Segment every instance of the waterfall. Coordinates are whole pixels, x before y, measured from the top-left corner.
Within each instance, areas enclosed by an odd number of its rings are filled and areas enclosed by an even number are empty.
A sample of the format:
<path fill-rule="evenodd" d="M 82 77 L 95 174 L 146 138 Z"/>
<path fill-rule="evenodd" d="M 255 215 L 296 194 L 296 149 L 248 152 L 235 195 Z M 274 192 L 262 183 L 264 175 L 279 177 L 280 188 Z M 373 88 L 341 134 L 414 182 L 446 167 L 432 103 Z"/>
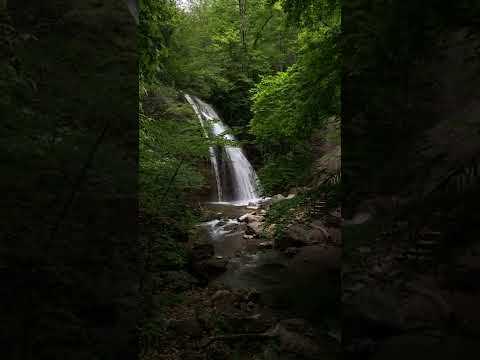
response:
<path fill-rule="evenodd" d="M 257 185 L 258 179 L 255 171 L 240 147 L 230 146 L 222 147 L 210 147 L 209 150 L 212 167 L 215 177 L 217 188 L 217 201 L 222 202 L 227 201 L 235 203 L 243 203 L 247 204 L 251 201 L 257 201 L 259 198 Z M 227 133 L 229 129 L 222 121 L 211 105 L 204 102 L 197 97 L 185 94 L 185 97 L 193 108 L 202 126 L 206 137 L 220 136 L 228 140 L 236 140 L 232 134 Z"/>

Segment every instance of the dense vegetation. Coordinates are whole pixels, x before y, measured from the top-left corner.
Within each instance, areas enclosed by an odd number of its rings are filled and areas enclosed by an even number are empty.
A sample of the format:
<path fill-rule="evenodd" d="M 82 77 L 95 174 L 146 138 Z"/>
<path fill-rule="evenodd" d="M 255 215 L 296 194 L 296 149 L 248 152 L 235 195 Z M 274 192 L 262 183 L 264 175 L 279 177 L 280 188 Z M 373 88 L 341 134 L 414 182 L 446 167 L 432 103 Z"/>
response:
<path fill-rule="evenodd" d="M 195 94 L 214 104 L 226 122 L 235 129 L 240 139 L 256 143 L 254 154 L 261 154 L 261 159 L 252 159 L 262 167 L 260 178 L 268 193 L 286 191 L 291 187 L 304 183 L 309 174 L 312 158 L 309 142 L 313 130 L 321 128 L 325 119 L 340 113 L 340 74 L 338 41 L 340 32 L 340 4 L 336 1 L 309 1 L 305 2 L 252 0 L 239 3 L 227 0 L 194 1 L 180 7 L 173 1 L 142 1 L 140 35 L 141 55 L 140 70 L 143 81 L 155 80 L 163 86 L 168 86 Z"/>
<path fill-rule="evenodd" d="M 322 128 L 326 120 L 340 113 L 340 84 L 338 40 L 340 29 L 340 6 L 338 1 L 324 0 L 297 1 L 247 0 L 202 0 L 178 2 L 171 0 L 141 0 L 140 5 L 139 45 L 140 101 L 140 208 L 143 255 L 143 286 L 144 316 L 151 320 L 145 323 L 145 335 L 153 335 L 155 328 L 155 272 L 159 269 L 180 269 L 189 263 L 182 242 L 187 241 L 189 230 L 198 219 L 198 202 L 208 191 L 208 144 L 193 112 L 183 98 L 183 93 L 193 94 L 213 104 L 246 147 L 250 157 L 260 168 L 259 175 L 267 196 L 310 184 L 313 160 L 321 154 L 312 154 L 312 133 Z M 310 194 L 302 197 L 308 203 Z"/>

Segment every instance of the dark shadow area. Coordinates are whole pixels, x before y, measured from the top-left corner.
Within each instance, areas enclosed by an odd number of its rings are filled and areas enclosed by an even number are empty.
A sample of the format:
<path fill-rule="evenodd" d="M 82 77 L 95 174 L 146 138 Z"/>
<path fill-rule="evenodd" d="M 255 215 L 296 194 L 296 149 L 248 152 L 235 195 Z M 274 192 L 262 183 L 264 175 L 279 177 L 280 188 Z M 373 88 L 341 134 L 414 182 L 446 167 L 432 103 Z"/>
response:
<path fill-rule="evenodd" d="M 2 225 L 0 252 L 0 316 L 1 320 L 0 345 L 3 359 L 116 359 L 137 356 L 137 296 L 139 284 L 137 264 L 137 219 L 138 89 L 135 21 L 123 1 L 50 0 L 46 1 L 17 0 L 1 2 L 0 31 L 0 103 L 2 136 L 0 141 L 2 205 L 0 211 Z"/>
<path fill-rule="evenodd" d="M 343 208 L 344 224 L 343 288 L 344 324 L 343 340 L 347 359 L 462 358 L 475 355 L 480 332 L 479 324 L 480 314 L 475 304 L 480 300 L 478 277 L 480 256 L 477 230 L 480 158 L 480 69 L 479 4 L 472 1 L 449 2 L 445 1 L 357 1 L 343 6 L 344 75 L 342 92 L 342 175 L 345 193 Z"/>

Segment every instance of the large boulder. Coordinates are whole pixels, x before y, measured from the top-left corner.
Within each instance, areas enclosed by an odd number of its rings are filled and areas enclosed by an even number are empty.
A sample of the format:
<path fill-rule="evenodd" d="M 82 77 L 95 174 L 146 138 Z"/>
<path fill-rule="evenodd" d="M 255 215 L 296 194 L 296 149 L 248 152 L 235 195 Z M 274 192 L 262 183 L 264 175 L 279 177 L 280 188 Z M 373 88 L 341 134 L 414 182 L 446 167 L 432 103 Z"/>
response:
<path fill-rule="evenodd" d="M 261 222 L 255 221 L 254 221 L 247 223 L 246 234 L 251 235 L 257 236 L 261 233 L 263 225 Z"/>
<path fill-rule="evenodd" d="M 240 231 L 245 231 L 247 227 L 246 223 L 242 223 L 232 222 L 227 224 L 222 228 L 224 229 L 222 230 L 235 232 Z"/>
<path fill-rule="evenodd" d="M 280 250 L 284 250 L 290 247 L 301 247 L 305 246 L 314 245 L 327 242 L 329 236 L 327 230 L 322 230 L 315 228 L 310 228 L 309 226 L 301 224 L 293 224 L 284 231 L 283 235 L 275 239 L 275 248 Z"/>
<path fill-rule="evenodd" d="M 274 204 L 278 202 L 287 199 L 282 194 L 278 194 L 271 197 L 271 203 Z"/>
<path fill-rule="evenodd" d="M 308 238 L 307 240 L 309 229 L 307 226 L 299 224 L 294 224 L 286 229 L 282 235 L 276 238 L 274 243 L 274 247 L 279 250 L 283 250 L 289 247 L 294 247 L 305 246 L 308 242 Z"/>
<path fill-rule="evenodd" d="M 246 223 L 255 222 L 259 222 L 264 220 L 263 216 L 259 215 L 255 215 L 254 213 L 247 213 L 238 218 L 238 221 L 241 222 Z"/>

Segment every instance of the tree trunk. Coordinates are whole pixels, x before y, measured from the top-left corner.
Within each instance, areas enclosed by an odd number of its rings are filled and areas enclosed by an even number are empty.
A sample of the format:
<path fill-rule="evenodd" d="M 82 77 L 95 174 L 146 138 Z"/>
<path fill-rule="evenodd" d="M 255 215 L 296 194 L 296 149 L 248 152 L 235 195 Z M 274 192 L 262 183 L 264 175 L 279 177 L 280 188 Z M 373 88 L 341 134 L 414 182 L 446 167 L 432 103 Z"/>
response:
<path fill-rule="evenodd" d="M 239 0 L 239 4 L 240 24 L 240 38 L 243 50 L 243 53 L 241 57 L 241 61 L 242 71 L 245 71 L 246 59 L 247 59 L 248 49 L 246 39 L 247 29 L 246 12 L 247 0 Z"/>

